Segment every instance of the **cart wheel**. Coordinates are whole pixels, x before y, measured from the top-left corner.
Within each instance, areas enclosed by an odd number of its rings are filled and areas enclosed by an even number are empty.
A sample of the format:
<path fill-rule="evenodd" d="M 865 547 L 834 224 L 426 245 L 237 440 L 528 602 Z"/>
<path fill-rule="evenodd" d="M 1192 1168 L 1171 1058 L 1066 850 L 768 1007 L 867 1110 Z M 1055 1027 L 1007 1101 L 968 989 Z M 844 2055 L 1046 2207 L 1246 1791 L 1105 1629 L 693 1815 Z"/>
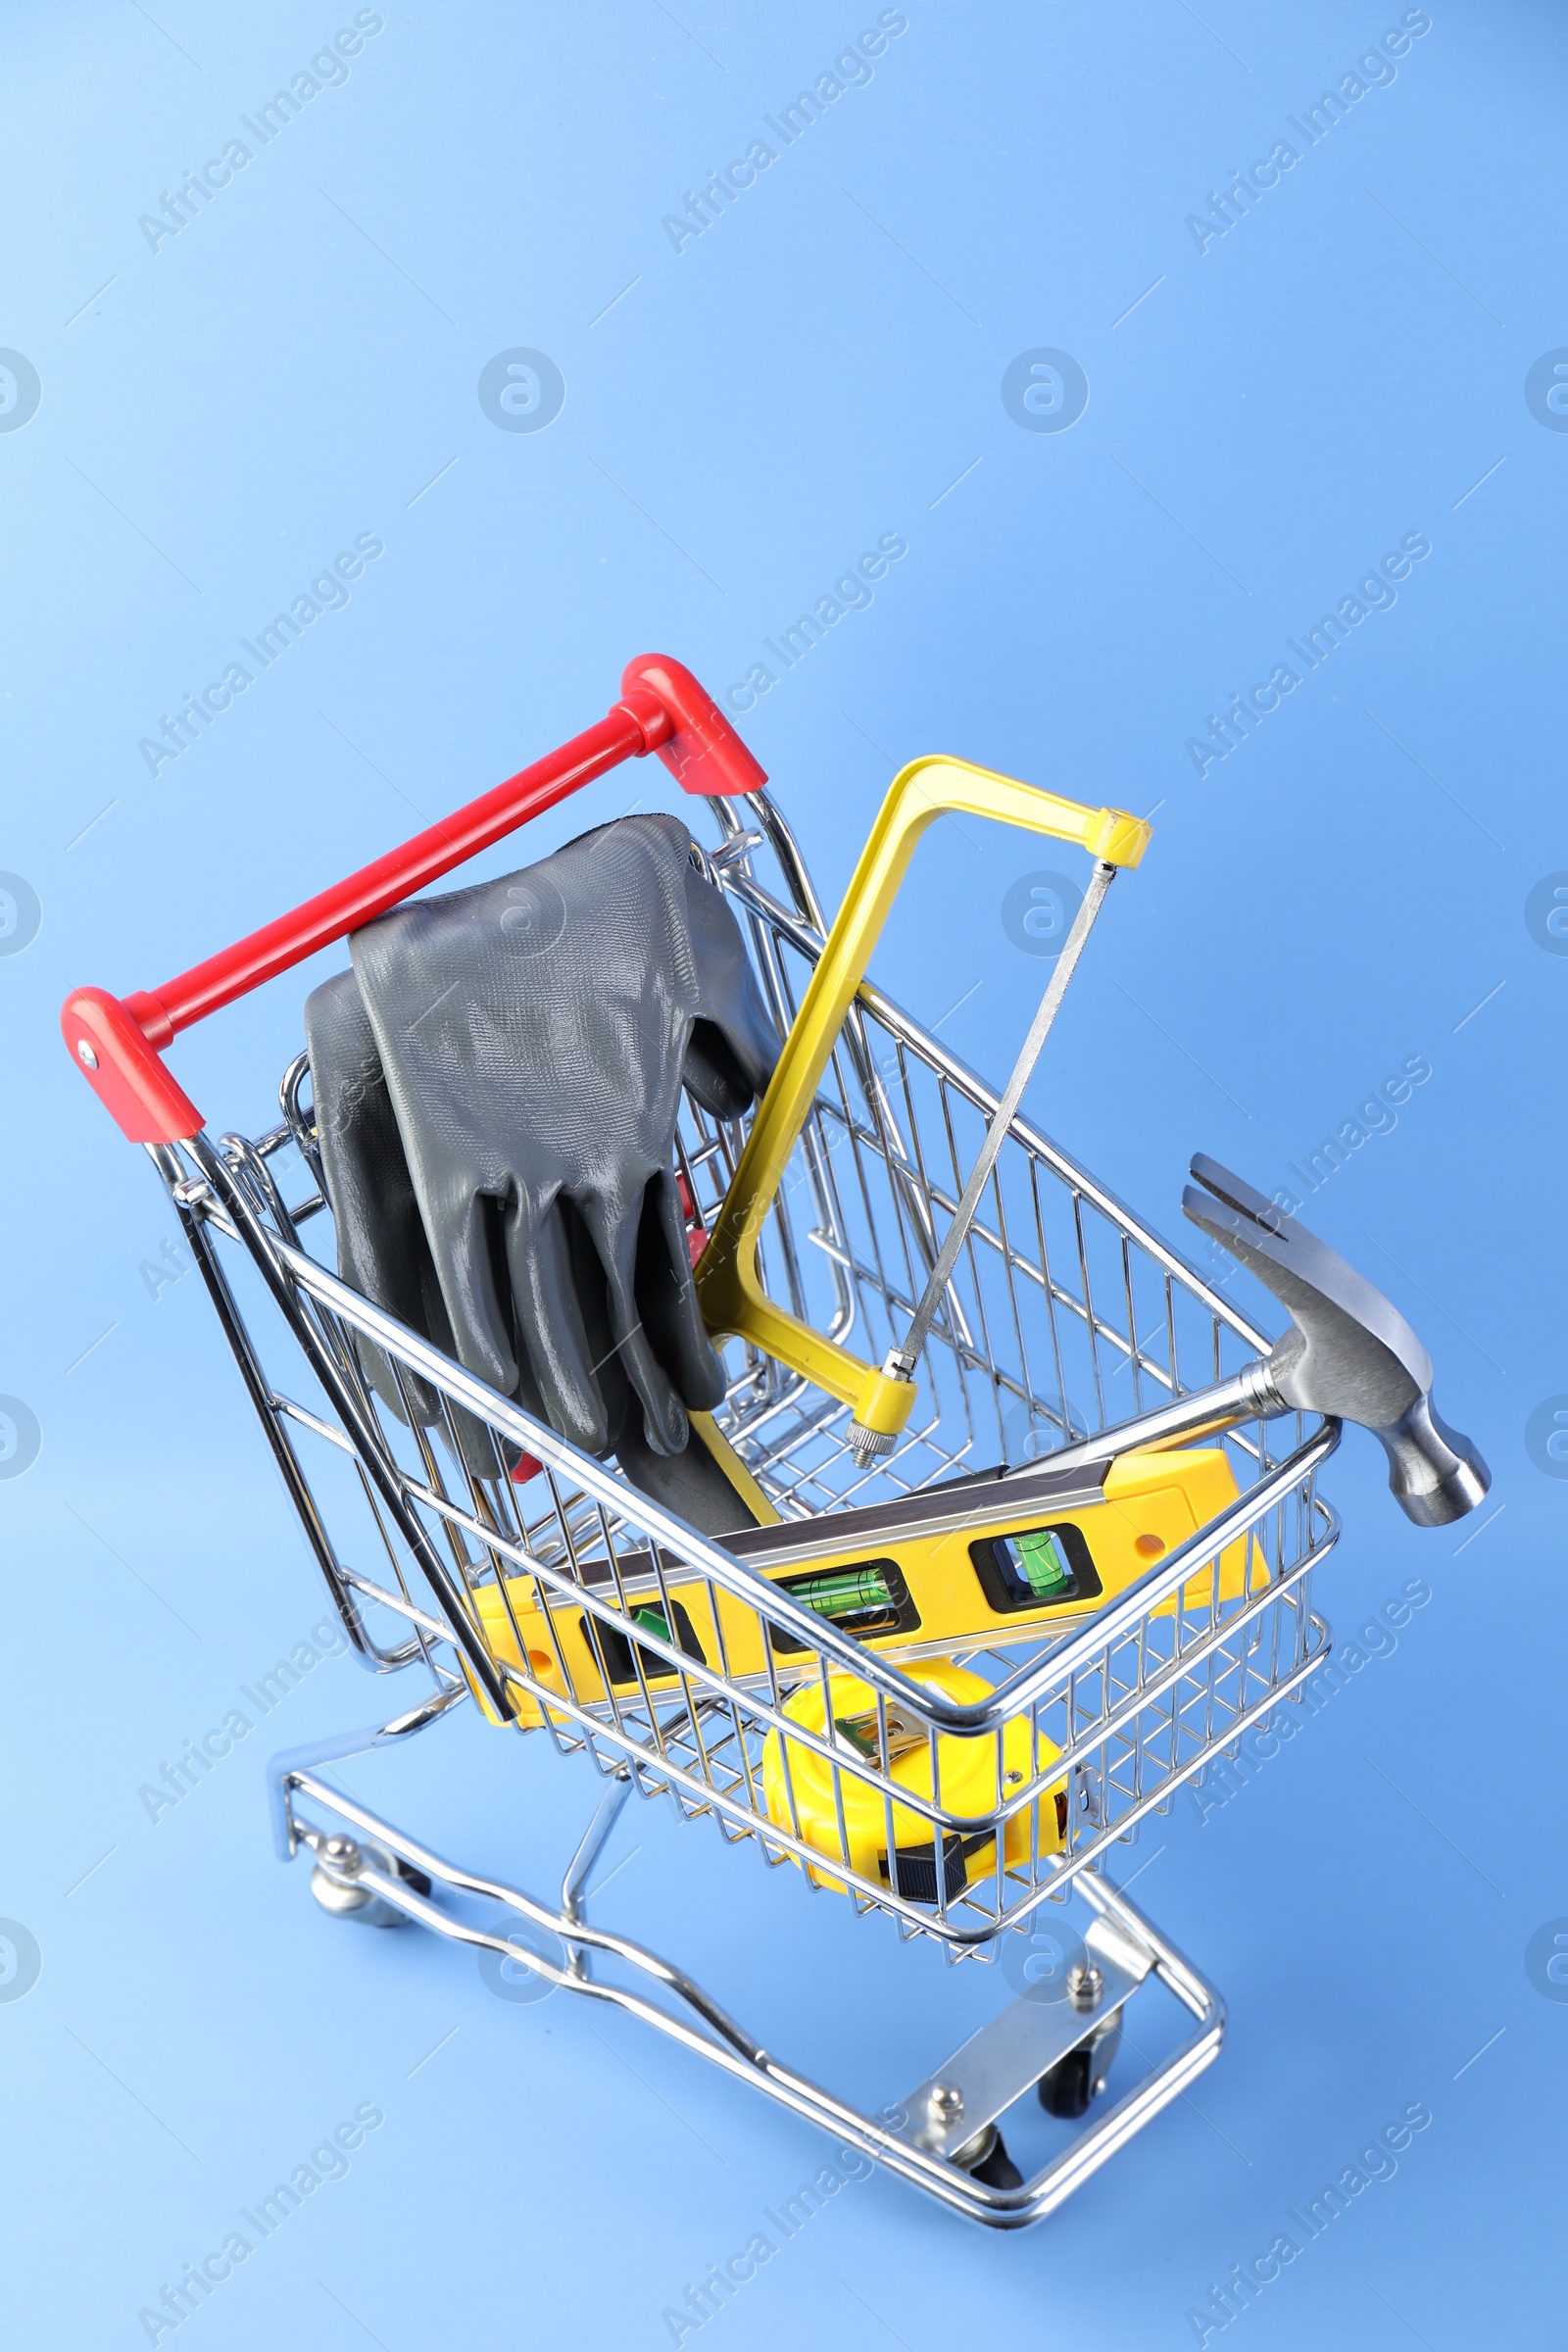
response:
<path fill-rule="evenodd" d="M 1088 2043 L 1071 2050 L 1045 2074 L 1038 2085 L 1040 2102 L 1047 2112 L 1060 2119 L 1077 2119 L 1086 2113 L 1099 2086 L 1095 2081 L 1094 2054 Z"/>
<path fill-rule="evenodd" d="M 1010 2189 L 1022 2186 L 1022 2176 L 1008 2154 L 1001 2132 L 993 2127 L 988 2136 L 989 2143 L 979 2161 L 966 2167 L 972 2178 L 993 2188 Z"/>
<path fill-rule="evenodd" d="M 312 1893 L 324 1911 L 336 1918 L 353 1919 L 365 1925 L 388 1928 L 407 1924 L 407 1915 L 357 1882 L 360 1870 L 366 1861 L 384 1875 L 397 1878 L 424 1896 L 430 1893 L 429 1878 L 393 1856 L 388 1849 L 374 1842 L 337 1836 L 322 1840 L 310 1880 Z"/>

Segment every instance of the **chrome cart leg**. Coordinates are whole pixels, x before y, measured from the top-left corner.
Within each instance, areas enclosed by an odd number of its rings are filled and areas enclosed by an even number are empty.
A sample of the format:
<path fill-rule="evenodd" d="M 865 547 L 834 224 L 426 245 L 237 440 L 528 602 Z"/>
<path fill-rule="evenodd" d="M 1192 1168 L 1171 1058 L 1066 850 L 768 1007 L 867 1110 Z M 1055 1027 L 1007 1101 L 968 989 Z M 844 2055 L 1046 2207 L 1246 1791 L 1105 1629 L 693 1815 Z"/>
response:
<path fill-rule="evenodd" d="M 366 1876 L 368 1869 L 404 1882 L 424 1896 L 432 1891 L 428 1876 L 399 1861 L 386 1846 L 336 1834 L 318 1838 L 310 1884 L 314 1898 L 328 1915 L 383 1929 L 405 1925 L 407 1913 L 374 1893 Z M 388 1724 L 331 1738 L 274 1755 L 269 1766 L 269 1786 L 273 1817 L 274 1840 L 281 1859 L 291 1859 L 302 1839 L 291 1809 L 295 1776 L 320 1764 L 402 1741 L 429 1726 L 468 1694 L 466 1683 L 442 1688 Z"/>
<path fill-rule="evenodd" d="M 1085 1936 L 1086 1961 L 1063 2001 L 1017 2000 L 932 2072 L 902 2104 L 866 2114 L 778 2061 L 684 1972 L 644 1945 L 588 1922 L 582 1889 L 630 1791 L 630 1776 L 608 1788 L 564 1877 L 560 1908 L 446 1860 L 322 1779 L 318 1764 L 408 1737 L 432 1722 L 463 1694 L 446 1691 L 393 1724 L 279 1756 L 272 1765 L 273 1801 L 283 1858 L 307 1845 L 318 1866 L 350 1876 L 356 1891 L 377 1904 L 457 1943 L 496 1951 L 561 1989 L 622 2009 L 970 2220 L 1004 2230 L 1026 2227 L 1054 2210 L 1214 2060 L 1224 2036 L 1224 2008 L 1217 1993 L 1109 1881 L 1085 1872 L 1075 1886 L 1097 1915 Z M 1104 2079 L 1125 2004 L 1149 1982 L 1159 1982 L 1191 2015 L 1195 2029 L 1170 2056 L 1115 2101 L 1030 2180 L 1022 2180 L 1000 2138 L 999 2118 L 1038 2086 L 1051 2113 L 1087 2063 L 1091 2099 Z M 434 1899 L 434 1894 L 484 1899 L 565 1945 L 565 1965 L 558 1966 L 499 1925 L 482 1927 Z M 647 1993 L 590 1973 L 594 1952 L 640 1977 Z M 332 1831 L 296 1812 L 296 1795 L 311 1800 L 348 1827 Z M 337 1838 L 356 1848 L 352 1874 L 328 1851 Z"/>
<path fill-rule="evenodd" d="M 576 1925 L 586 1919 L 586 1881 L 620 1817 L 631 1790 L 630 1767 L 622 1765 L 613 1776 L 612 1784 L 596 1810 L 562 1883 L 562 1918 Z M 586 1945 L 567 1940 L 568 1968 L 574 1978 L 585 1979 L 590 1971 Z"/>

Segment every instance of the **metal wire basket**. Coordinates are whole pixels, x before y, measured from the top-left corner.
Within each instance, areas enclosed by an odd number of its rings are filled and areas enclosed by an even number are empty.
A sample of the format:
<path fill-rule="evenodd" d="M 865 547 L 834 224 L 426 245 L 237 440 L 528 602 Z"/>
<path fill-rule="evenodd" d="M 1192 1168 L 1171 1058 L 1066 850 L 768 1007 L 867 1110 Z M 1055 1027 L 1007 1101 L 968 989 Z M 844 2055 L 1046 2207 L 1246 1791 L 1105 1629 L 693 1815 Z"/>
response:
<path fill-rule="evenodd" d="M 435 1895 L 481 1896 L 566 1939 L 563 1967 L 530 1960 L 551 1981 L 627 2006 L 969 2215 L 1007 2228 L 1039 2218 L 1216 2053 L 1222 2025 L 1217 1997 L 1104 1877 L 1108 1851 L 1315 1670 L 1331 1638 L 1311 1606 L 1311 1574 L 1338 1532 L 1314 1476 L 1340 1434 L 1336 1421 L 1258 1419 L 1228 1431 L 1218 1506 L 1094 1611 L 953 1644 L 896 1625 L 874 1643 L 809 1606 L 729 1544 L 706 1538 L 502 1397 L 337 1280 L 302 1054 L 284 1075 L 281 1123 L 252 1140 L 190 1126 L 145 1140 L 174 1202 L 311 1546 L 357 1653 L 375 1672 L 421 1669 L 428 1693 L 391 1723 L 275 1763 L 280 1849 L 310 1845 L 327 1907 L 374 1919 L 411 1918 L 463 1941 L 511 1947 Z M 1140 1412 L 1226 1378 L 1268 1345 L 1214 1288 L 1044 1135 L 1015 1116 L 919 1357 L 919 1402 L 893 1449 L 865 1462 L 850 1443 L 851 1407 L 753 1346 L 731 1341 L 721 1429 L 788 1531 L 870 1512 L 894 1551 L 900 1530 L 1002 1462 L 1034 1476 Z M 979 2058 L 958 2053 L 901 2106 L 866 2116 L 779 2066 L 677 1969 L 585 1920 L 588 1866 L 629 1791 L 666 1801 L 811 1890 L 962 1958 L 988 1959 L 1076 1886 L 1095 1915 L 1075 1993 L 1005 2010 Z M 847 1017 L 761 1237 L 759 1263 L 768 1294 L 818 1330 L 878 1359 L 907 1326 L 998 1098 L 869 981 Z M 323 1761 L 420 1730 L 471 1694 L 491 1720 L 590 1759 L 609 1790 L 555 1907 L 443 1861 L 322 1779 Z M 710 802 L 721 834 L 708 868 L 737 908 L 779 1029 L 789 1029 L 827 928 L 795 840 L 757 775 Z M 1197 2021 L 1191 2039 L 1027 2184 L 996 2165 L 996 2122 L 1011 2099 L 1079 2060 L 1102 2082 L 1124 2001 L 1146 1978 L 1158 1977 Z M 695 1250 L 721 1209 L 747 1131 L 688 1107 L 675 1146 Z M 475 1478 L 466 1466 L 457 1416 L 471 1416 L 538 1467 L 525 1481 Z M 400 1370 L 407 1420 L 385 1409 L 362 1375 L 356 1341 L 372 1341 Z M 438 1423 L 421 1424 L 406 1383 L 416 1375 L 439 1398 Z M 594 1972 L 595 1953 L 631 1968 L 633 1992 Z M 306 1817 L 301 1798 L 331 1809 L 349 1833 Z M 291 1168 L 314 1179 L 290 1207 Z"/>

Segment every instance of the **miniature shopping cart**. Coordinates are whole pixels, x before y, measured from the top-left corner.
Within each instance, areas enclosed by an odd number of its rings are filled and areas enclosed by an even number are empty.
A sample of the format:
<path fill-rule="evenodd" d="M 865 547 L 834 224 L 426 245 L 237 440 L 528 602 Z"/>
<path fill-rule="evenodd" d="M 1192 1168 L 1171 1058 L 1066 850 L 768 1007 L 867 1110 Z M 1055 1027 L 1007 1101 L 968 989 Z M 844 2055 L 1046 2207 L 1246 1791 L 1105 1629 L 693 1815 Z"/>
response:
<path fill-rule="evenodd" d="M 1314 1481 L 1341 1433 L 1334 1415 L 1287 1410 L 1259 1361 L 1269 1346 L 1210 1284 L 861 974 L 839 969 L 835 1016 L 765 1180 L 735 1186 L 762 1110 L 727 1124 L 686 1105 L 675 1152 L 697 1271 L 729 1241 L 731 1304 L 717 1443 L 761 1525 L 730 1541 L 705 1537 L 490 1389 L 336 1278 L 304 1055 L 283 1076 L 280 1123 L 262 1136 L 211 1135 L 160 1056 L 176 1033 L 421 888 L 625 759 L 657 750 L 685 791 L 707 798 L 718 833 L 703 863 L 736 911 L 780 1035 L 795 1036 L 833 928 L 760 769 L 688 672 L 653 657 L 627 669 L 621 699 L 599 725 L 385 858 L 152 996 L 77 992 L 64 1012 L 67 1045 L 128 1137 L 147 1146 L 177 1211 L 318 1568 L 364 1667 L 414 1674 L 421 1691 L 388 1722 L 273 1761 L 279 1853 L 309 1847 L 323 1907 L 372 1925 L 412 1921 L 587 1999 L 612 2003 L 979 2223 L 1019 2228 L 1049 2212 L 1216 2057 L 1225 2022 L 1219 1997 L 1107 1875 L 1113 1851 L 1310 1675 L 1330 1645 L 1310 1586 L 1338 1527 Z M 1019 1997 L 888 2104 L 866 2113 L 780 2062 L 678 1966 L 587 1916 L 588 1876 L 632 1792 L 718 1830 L 713 1871 L 760 1864 L 954 1962 L 995 1963 Z M 602 1794 L 556 1899 L 538 1897 L 446 1860 L 332 1784 L 333 1759 L 407 1740 L 462 1705 L 581 1761 Z M 1001 1600 L 978 1621 L 912 1601 L 906 1565 L 923 1544 L 989 1563 Z M 1157 1984 L 1186 2015 L 1171 2054 L 1114 2098 L 1106 2084 L 1128 2002 Z M 1033 2095 L 1080 2129 L 1024 2182 L 998 2132 L 1014 2102 Z M 363 1375 L 356 1342 L 368 1342 L 439 1398 L 439 1425 L 387 1412 Z M 472 1415 L 523 1459 L 507 1480 L 466 1469 L 457 1415 Z M 1205 1429 L 1203 1478 L 1171 1500 L 1171 1444 Z M 1082 1531 L 1106 1509 L 1131 1547 L 1113 1575 Z M 943 1251 L 989 1135 L 992 1157 L 956 1249 Z M 304 1168 L 306 1199 L 285 1200 L 283 1170 Z M 910 1319 L 936 1286 L 915 1348 Z"/>

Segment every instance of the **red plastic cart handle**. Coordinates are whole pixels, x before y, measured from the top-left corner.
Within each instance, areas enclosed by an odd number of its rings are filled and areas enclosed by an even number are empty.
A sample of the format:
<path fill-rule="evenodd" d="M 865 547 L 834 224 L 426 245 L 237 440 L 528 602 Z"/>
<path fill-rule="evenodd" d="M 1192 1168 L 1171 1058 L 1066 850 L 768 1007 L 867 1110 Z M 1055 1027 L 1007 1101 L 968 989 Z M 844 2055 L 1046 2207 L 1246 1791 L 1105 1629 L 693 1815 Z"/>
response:
<path fill-rule="evenodd" d="M 597 725 L 343 881 L 156 990 L 118 999 L 95 987 L 74 991 L 62 1009 L 62 1028 L 68 1050 L 129 1141 L 172 1144 L 197 1134 L 205 1122 L 160 1057 L 176 1034 L 373 918 L 627 759 L 656 751 L 683 790 L 696 795 L 734 796 L 761 788 L 766 774 L 697 680 L 677 662 L 652 654 L 632 661 L 622 674 L 620 699 Z"/>

